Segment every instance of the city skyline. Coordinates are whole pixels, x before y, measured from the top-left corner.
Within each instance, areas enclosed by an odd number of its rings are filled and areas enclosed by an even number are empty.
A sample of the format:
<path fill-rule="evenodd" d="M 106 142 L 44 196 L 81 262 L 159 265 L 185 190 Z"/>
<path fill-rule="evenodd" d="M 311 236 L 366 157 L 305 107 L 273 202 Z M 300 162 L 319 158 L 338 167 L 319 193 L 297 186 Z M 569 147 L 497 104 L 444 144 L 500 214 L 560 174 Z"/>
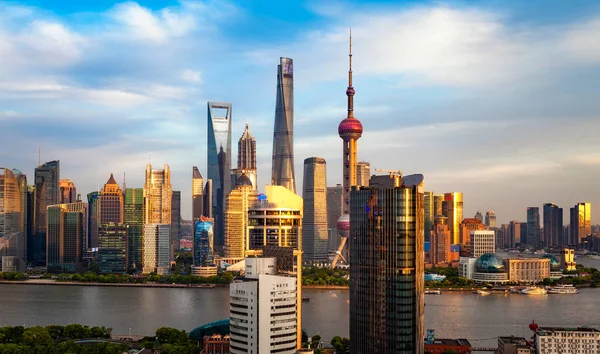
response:
<path fill-rule="evenodd" d="M 454 2 L 444 5 L 414 2 L 408 5 L 355 3 L 363 18 L 348 15 L 342 7 L 321 7 L 314 4 L 285 4 L 307 18 L 296 21 L 278 7 L 290 35 L 278 39 L 272 22 L 266 20 L 254 31 L 243 34 L 245 44 L 231 34 L 238 26 L 250 28 L 257 20 L 250 15 L 275 9 L 246 7 L 241 4 L 182 4 L 166 7 L 150 3 L 106 3 L 88 8 L 82 4 L 51 5 L 40 0 L 38 7 L 7 5 L 2 13 L 2 39 L 13 46 L 0 48 L 9 70 L 2 74 L 0 119 L 7 125 L 6 146 L 19 146 L 18 152 L 2 155 L 3 167 L 20 169 L 32 180 L 41 146 L 41 162 L 61 159 L 61 177 L 73 181 L 82 196 L 101 187 L 110 172 L 120 179 L 125 172 L 129 186 L 143 187 L 143 167 L 150 156 L 152 164 L 172 166 L 174 190 L 181 190 L 183 218 L 191 218 L 189 166 L 205 166 L 206 119 L 203 106 L 207 100 L 225 100 L 237 106 L 231 133 L 238 137 L 248 121 L 257 140 L 259 188 L 265 185 L 270 171 L 274 98 L 273 67 L 282 54 L 295 59 L 295 170 L 300 171 L 304 157 L 323 156 L 328 162 L 329 186 L 341 183 L 339 143 L 335 128 L 344 115 L 344 103 L 338 88 L 345 83 L 346 28 L 353 25 L 354 45 L 361 54 L 355 63 L 360 88 L 357 97 L 365 130 L 358 159 L 371 162 L 372 168 L 382 168 L 395 147 L 415 152 L 395 163 L 426 175 L 429 190 L 439 193 L 463 191 L 466 217 L 480 210 L 495 210 L 500 224 L 525 219 L 526 207 L 553 203 L 564 209 L 564 221 L 569 220 L 568 209 L 578 202 L 600 203 L 600 197 L 594 189 L 600 155 L 591 152 L 599 147 L 592 133 L 599 124 L 595 116 L 599 106 L 588 93 L 597 91 L 596 68 L 600 62 L 595 44 L 586 42 L 599 31 L 596 20 L 600 17 L 598 4 L 585 1 L 575 9 L 558 2 L 531 10 L 539 1 L 526 4 L 481 2 L 474 6 Z M 194 59 L 179 45 L 188 41 L 204 49 L 205 43 L 192 38 L 199 33 L 216 35 L 226 51 L 238 48 L 236 56 L 215 62 L 202 56 L 197 64 L 188 59 L 174 60 L 169 54 L 151 57 L 142 54 L 152 50 Z M 401 23 L 393 35 L 370 23 Z M 107 138 L 100 124 L 121 127 L 117 137 Z M 135 67 L 113 65 L 126 53 Z M 476 41 L 465 45 L 461 28 L 466 28 Z M 25 59 L 31 51 L 45 58 L 35 64 Z M 539 66 L 548 50 L 554 54 L 552 62 Z M 560 181 L 574 176 L 578 181 L 565 187 Z M 421 35 L 429 45 L 421 46 L 412 42 Z M 86 15 L 98 21 L 77 21 Z M 303 176 L 296 175 L 296 185 L 302 185 Z M 514 70 L 500 70 L 508 62 Z M 592 222 L 600 217 L 594 208 Z M 441 55 L 448 59 L 443 62 L 434 59 Z M 424 28 L 432 20 L 437 26 Z M 258 88 L 247 94 L 249 85 Z M 133 18 L 148 20 L 134 23 Z"/>

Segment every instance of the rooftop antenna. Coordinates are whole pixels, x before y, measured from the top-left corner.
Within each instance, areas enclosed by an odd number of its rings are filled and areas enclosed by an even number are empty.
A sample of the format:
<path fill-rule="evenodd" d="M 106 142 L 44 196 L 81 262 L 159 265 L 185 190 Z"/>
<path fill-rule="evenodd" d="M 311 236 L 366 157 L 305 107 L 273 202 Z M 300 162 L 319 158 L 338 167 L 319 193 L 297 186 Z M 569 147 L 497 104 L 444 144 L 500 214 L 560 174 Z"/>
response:
<path fill-rule="evenodd" d="M 126 188 L 126 174 L 127 173 L 123 172 L 123 190 L 127 189 Z"/>

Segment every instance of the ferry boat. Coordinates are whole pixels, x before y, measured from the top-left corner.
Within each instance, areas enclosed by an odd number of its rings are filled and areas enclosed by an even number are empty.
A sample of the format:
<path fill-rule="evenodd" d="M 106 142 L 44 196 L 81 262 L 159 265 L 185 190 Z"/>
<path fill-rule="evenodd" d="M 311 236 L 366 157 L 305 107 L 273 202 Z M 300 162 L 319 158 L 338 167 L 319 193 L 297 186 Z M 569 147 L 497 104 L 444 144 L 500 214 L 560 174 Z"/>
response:
<path fill-rule="evenodd" d="M 432 295 L 441 295 L 441 291 L 439 290 L 425 290 L 425 294 Z"/>
<path fill-rule="evenodd" d="M 585 258 L 589 258 L 597 260 L 600 260 L 600 254 L 599 254 L 595 252 L 590 252 L 585 255 Z"/>
<path fill-rule="evenodd" d="M 477 291 L 473 291 L 473 294 L 484 296 L 489 295 L 490 293 L 486 291 L 482 290 L 475 290 Z"/>
<path fill-rule="evenodd" d="M 580 292 L 571 284 L 560 284 L 550 288 L 547 292 L 549 293 L 547 294 L 577 294 Z"/>
<path fill-rule="evenodd" d="M 543 295 L 547 294 L 547 290 L 543 288 L 535 287 L 537 286 L 531 286 L 533 287 L 528 287 L 522 290 L 521 293 L 527 295 Z"/>
<path fill-rule="evenodd" d="M 543 250 L 538 250 L 533 253 L 536 255 L 544 255 L 547 253 Z"/>

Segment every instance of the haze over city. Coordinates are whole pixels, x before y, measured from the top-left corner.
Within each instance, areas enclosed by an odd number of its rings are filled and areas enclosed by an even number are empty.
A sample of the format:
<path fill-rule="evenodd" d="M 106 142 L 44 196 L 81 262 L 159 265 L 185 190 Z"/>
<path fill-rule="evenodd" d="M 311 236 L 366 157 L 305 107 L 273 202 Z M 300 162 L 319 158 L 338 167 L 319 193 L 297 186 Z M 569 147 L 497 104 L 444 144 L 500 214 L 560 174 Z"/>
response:
<path fill-rule="evenodd" d="M 61 159 L 61 177 L 73 180 L 82 195 L 102 187 L 112 172 L 121 184 L 124 172 L 129 186 L 143 186 L 145 165 L 150 160 L 154 168 L 171 165 L 173 190 L 182 190 L 182 217 L 191 218 L 191 165 L 206 173 L 207 100 L 232 102 L 233 142 L 240 137 L 247 122 L 257 141 L 259 189 L 270 181 L 276 68 L 280 56 L 295 58 L 295 151 L 296 189 L 302 186 L 303 159 L 319 155 L 327 160 L 328 186 L 341 182 L 341 143 L 336 127 L 346 114 L 348 27 L 353 29 L 355 113 L 364 126 L 357 159 L 371 162 L 371 167 L 424 173 L 426 190 L 464 192 L 465 217 L 491 208 L 496 211 L 499 223 L 525 219 L 525 208 L 552 201 L 566 209 L 581 201 L 599 204 L 600 128 L 598 93 L 600 89 L 600 4 L 592 1 L 559 1 L 403 2 L 336 2 L 274 3 L 158 1 L 113 3 L 99 0 L 92 3 L 42 1 L 0 2 L 0 118 L 4 137 L 0 157 L 4 165 L 16 168 L 31 176 L 41 150 L 41 162 Z M 592 219 L 599 220 L 600 211 L 595 207 Z"/>

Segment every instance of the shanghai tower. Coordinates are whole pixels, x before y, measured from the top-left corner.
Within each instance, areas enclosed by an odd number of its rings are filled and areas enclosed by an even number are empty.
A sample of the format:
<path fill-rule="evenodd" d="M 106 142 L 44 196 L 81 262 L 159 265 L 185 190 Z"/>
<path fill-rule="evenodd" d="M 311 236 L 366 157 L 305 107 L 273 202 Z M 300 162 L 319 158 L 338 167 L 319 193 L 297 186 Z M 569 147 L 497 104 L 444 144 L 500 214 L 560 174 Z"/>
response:
<path fill-rule="evenodd" d="M 272 170 L 272 185 L 276 185 L 283 186 L 295 193 L 295 183 L 293 145 L 293 59 L 281 57 L 278 67 L 277 82 L 277 91 L 274 127 Z"/>

